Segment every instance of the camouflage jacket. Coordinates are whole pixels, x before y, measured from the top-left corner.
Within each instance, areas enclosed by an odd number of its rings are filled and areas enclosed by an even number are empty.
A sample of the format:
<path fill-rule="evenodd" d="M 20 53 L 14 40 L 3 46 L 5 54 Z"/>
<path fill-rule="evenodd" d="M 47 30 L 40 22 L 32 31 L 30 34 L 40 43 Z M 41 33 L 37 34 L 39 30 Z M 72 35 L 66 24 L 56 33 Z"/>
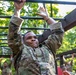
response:
<path fill-rule="evenodd" d="M 41 44 L 43 45 L 37 48 L 32 48 L 24 44 L 23 41 L 22 37 L 20 33 L 20 31 L 23 19 L 22 21 L 22 19 L 15 16 L 14 15 L 11 19 L 9 26 L 8 40 L 8 44 L 11 49 L 12 49 L 14 56 L 14 58 L 16 58 L 15 62 L 16 60 L 17 62 L 16 67 L 18 75 L 56 75 L 55 66 L 55 62 L 53 53 L 55 54 L 57 49 L 61 46 L 62 42 L 63 35 L 64 31 L 60 22 L 52 25 L 50 25 L 50 29 L 52 30 L 52 34 L 50 35 L 49 36 L 47 40 L 45 40 L 43 44 Z M 20 55 L 17 54 L 21 53 L 20 54 Z"/>
<path fill-rule="evenodd" d="M 12 75 L 12 70 L 8 67 L 6 67 L 2 69 L 2 75 Z"/>
<path fill-rule="evenodd" d="M 11 66 L 12 66 L 12 62 L 6 64 L 9 64 L 6 66 L 4 66 L 5 61 L 2 66 L 2 64 L 0 64 L 1 74 L 2 75 L 12 75 L 12 71 Z"/>

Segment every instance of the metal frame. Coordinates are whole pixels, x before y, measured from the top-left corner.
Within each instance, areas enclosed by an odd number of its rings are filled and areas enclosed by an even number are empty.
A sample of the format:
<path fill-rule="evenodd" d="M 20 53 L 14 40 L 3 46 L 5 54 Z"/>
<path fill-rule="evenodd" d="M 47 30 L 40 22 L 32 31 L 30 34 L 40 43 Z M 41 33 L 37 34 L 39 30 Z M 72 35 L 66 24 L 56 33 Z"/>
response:
<path fill-rule="evenodd" d="M 75 17 L 76 13 L 76 9 L 73 10 L 73 11 L 64 17 L 64 19 L 58 19 L 58 18 L 54 20 L 58 20 L 62 22 L 62 25 L 65 31 L 69 30 L 70 29 L 75 26 L 76 26 L 76 15 Z M 22 27 L 22 30 L 26 29 L 27 30 L 50 30 L 47 28 L 26 28 Z M 42 18 L 38 17 L 40 18 L 34 17 L 21 17 L 24 19 L 39 19 L 37 20 L 44 19 Z M 0 29 L 8 29 L 8 27 L 4 27 L 0 26 Z M 7 36 L 7 33 L 3 34 L 0 34 L 0 36 Z M 6 18 L 10 18 L 12 17 L 7 17 L 9 16 L 5 17 Z M 2 18 L 2 16 L 0 16 L 1 18 Z M 3 19 L 4 17 L 3 15 Z M 2 40 L 1 38 L 0 40 Z"/>
<path fill-rule="evenodd" d="M 56 57 L 57 57 L 59 58 L 56 60 L 60 60 L 60 65 L 63 65 L 63 57 L 65 54 L 67 59 L 68 58 L 72 57 L 70 56 L 68 56 L 66 55 L 71 54 L 76 53 L 76 49 L 72 49 L 74 50 L 70 50 L 66 52 L 61 53 L 56 55 Z M 76 55 L 75 56 L 76 58 Z"/>
<path fill-rule="evenodd" d="M 26 2 L 32 2 L 43 3 L 47 3 L 60 4 L 70 4 L 68 5 L 72 4 L 70 5 L 76 5 L 76 2 L 71 2 L 65 1 L 61 1 L 49 0 L 26 0 Z M 18 1 L 16 0 L 0 0 L 3 1 Z"/>

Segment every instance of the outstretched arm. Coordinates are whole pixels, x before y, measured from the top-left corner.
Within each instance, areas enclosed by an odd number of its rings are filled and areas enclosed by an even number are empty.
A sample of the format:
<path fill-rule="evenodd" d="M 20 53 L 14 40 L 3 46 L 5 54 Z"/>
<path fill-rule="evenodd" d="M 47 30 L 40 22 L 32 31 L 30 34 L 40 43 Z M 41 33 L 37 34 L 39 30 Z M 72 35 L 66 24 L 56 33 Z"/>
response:
<path fill-rule="evenodd" d="M 72 56 L 72 58 L 70 62 L 69 63 L 72 67 L 73 63 L 75 53 L 73 53 Z"/>
<path fill-rule="evenodd" d="M 23 6 L 24 6 L 24 1 L 26 0 L 18 0 L 18 2 L 14 2 L 15 9 L 14 14 L 11 19 L 10 22 L 9 27 L 8 40 L 8 44 L 11 49 L 12 49 L 13 53 L 14 56 L 18 54 L 21 49 L 23 44 L 22 39 L 22 34 L 21 36 L 20 31 L 22 23 L 23 20 L 20 18 L 20 12 Z"/>
<path fill-rule="evenodd" d="M 53 18 L 49 17 L 47 12 L 45 8 L 41 7 L 40 6 L 38 15 L 42 17 L 43 17 L 43 18 L 47 23 L 48 25 L 56 23 L 56 22 Z M 52 34 L 51 31 L 52 30 L 47 30 L 43 32 L 43 34 L 38 36 L 39 43 L 41 43 L 48 38 L 48 36 Z"/>
<path fill-rule="evenodd" d="M 46 41 L 45 40 L 43 40 L 43 43 L 45 41 L 46 45 L 53 51 L 54 54 L 58 48 L 61 46 L 62 43 L 63 35 L 64 34 L 64 29 L 63 28 L 61 22 L 59 22 L 57 23 L 54 19 L 48 16 L 48 15 L 45 9 L 42 7 L 40 8 L 40 13 L 38 14 L 43 17 L 44 19 L 48 24 L 50 26 L 50 30 L 51 30 L 49 35 L 46 36 L 47 35 L 43 36 L 43 39 L 44 37 L 47 37 L 47 38 L 46 38 L 47 40 Z M 45 33 L 48 34 L 48 33 Z M 50 36 L 48 37 L 48 36 Z M 48 39 L 47 38 L 48 38 Z"/>

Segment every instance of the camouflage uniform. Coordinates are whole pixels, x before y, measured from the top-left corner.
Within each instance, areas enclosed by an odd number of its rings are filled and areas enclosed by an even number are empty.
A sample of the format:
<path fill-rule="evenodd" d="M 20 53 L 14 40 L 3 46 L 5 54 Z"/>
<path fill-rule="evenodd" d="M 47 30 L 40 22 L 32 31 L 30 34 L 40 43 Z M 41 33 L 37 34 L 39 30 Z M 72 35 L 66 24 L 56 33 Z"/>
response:
<path fill-rule="evenodd" d="M 12 72 L 10 68 L 8 67 L 4 68 L 2 70 L 2 75 L 12 75 Z"/>
<path fill-rule="evenodd" d="M 12 75 L 11 64 L 10 62 L 10 64 L 6 66 L 2 65 L 2 67 L 0 64 L 0 67 L 2 71 L 1 70 L 1 75 Z M 4 61 L 4 63 L 5 63 L 5 62 Z"/>
<path fill-rule="evenodd" d="M 20 33 L 20 30 L 22 23 L 23 20 L 22 19 L 15 16 L 14 15 L 11 19 L 9 27 L 8 40 L 9 48 L 10 46 L 13 52 L 16 63 L 15 63 L 17 71 L 17 75 L 56 75 L 55 64 L 54 55 L 56 51 L 56 49 L 58 49 L 61 45 L 63 36 L 63 32 L 64 32 L 60 22 L 53 25 L 50 25 L 50 29 L 51 29 L 53 34 L 49 36 L 47 40 L 44 41 L 44 42 L 40 47 L 36 48 L 32 48 L 23 44 L 23 40 Z"/>

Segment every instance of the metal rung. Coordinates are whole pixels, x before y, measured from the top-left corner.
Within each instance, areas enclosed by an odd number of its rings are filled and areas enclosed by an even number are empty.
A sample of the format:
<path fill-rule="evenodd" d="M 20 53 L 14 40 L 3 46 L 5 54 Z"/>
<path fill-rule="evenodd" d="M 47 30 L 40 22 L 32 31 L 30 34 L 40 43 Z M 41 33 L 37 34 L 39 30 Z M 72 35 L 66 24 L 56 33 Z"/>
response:
<path fill-rule="evenodd" d="M 29 28 L 23 27 L 20 29 L 32 30 L 49 30 L 49 28 Z M 1 27 L 0 25 L 0 29 L 8 29 L 10 27 Z M 1 33 L 0 32 L 0 34 L 1 34 Z"/>
<path fill-rule="evenodd" d="M 69 1 L 71 2 L 66 1 L 62 1 L 50 0 L 26 0 L 26 2 L 31 2 L 44 3 L 48 3 L 61 4 L 71 4 L 76 5 L 76 2 L 73 2 Z M 1 1 L 18 1 L 16 0 L 0 0 Z"/>
<path fill-rule="evenodd" d="M 22 19 L 30 19 L 39 20 L 43 20 L 43 18 L 42 17 L 38 17 L 32 16 L 33 17 L 27 16 L 21 16 Z M 0 15 L 0 18 L 11 18 L 13 16 L 10 16 Z M 63 20 L 65 18 L 54 18 L 52 19 L 59 20 Z"/>
<path fill-rule="evenodd" d="M 70 54 L 76 53 L 76 49 L 71 49 L 73 50 L 69 50 L 66 52 L 61 53 L 57 55 L 57 57 L 65 55 Z"/>

